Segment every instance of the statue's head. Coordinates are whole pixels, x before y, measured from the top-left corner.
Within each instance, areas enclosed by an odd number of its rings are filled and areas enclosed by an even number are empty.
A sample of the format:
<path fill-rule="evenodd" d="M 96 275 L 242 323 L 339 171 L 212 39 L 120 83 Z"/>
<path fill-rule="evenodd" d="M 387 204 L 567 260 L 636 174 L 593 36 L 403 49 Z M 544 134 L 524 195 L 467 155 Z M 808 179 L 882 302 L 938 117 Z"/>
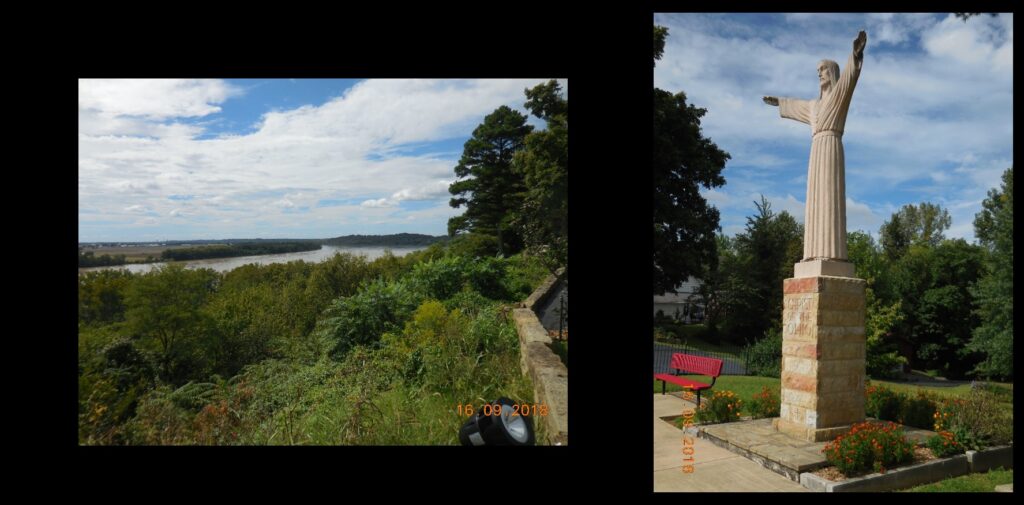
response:
<path fill-rule="evenodd" d="M 817 68 L 819 78 L 820 90 L 819 99 L 824 95 L 825 91 L 830 90 L 838 80 L 839 76 L 839 66 L 837 62 L 828 59 L 819 61 Z"/>

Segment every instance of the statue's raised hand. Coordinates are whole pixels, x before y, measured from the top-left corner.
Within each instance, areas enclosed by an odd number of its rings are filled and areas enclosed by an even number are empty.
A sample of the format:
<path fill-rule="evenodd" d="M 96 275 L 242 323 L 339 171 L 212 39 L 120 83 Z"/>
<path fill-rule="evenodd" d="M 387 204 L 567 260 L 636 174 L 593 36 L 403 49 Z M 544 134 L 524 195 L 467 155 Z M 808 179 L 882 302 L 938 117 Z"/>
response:
<path fill-rule="evenodd" d="M 856 55 L 861 55 L 866 45 L 866 32 L 862 30 L 859 33 L 857 37 L 853 42 L 853 50 Z"/>
<path fill-rule="evenodd" d="M 777 97 L 771 96 L 763 96 L 763 101 L 767 104 L 775 106 L 779 106 L 779 101 Z"/>

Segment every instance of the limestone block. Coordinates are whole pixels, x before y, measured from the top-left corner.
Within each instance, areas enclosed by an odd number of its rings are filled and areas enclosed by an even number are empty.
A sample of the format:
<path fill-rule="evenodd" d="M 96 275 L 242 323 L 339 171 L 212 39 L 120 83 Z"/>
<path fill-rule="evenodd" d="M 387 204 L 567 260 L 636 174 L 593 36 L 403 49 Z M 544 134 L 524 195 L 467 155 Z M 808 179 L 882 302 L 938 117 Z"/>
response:
<path fill-rule="evenodd" d="M 816 375 L 818 370 L 818 363 L 816 360 L 808 358 L 790 357 L 783 357 L 782 370 L 804 375 Z"/>
<path fill-rule="evenodd" d="M 818 359 L 827 360 L 865 358 L 865 351 L 866 345 L 862 342 L 831 341 L 826 343 L 820 343 L 815 347 L 819 349 L 821 353 Z"/>
<path fill-rule="evenodd" d="M 814 343 L 801 342 L 797 341 L 784 341 L 782 345 L 782 356 L 787 356 L 803 358 L 812 358 L 817 359 L 819 356 L 818 345 Z"/>
<path fill-rule="evenodd" d="M 810 392 L 811 393 L 816 393 L 818 389 L 818 380 L 816 376 L 812 375 L 807 375 L 784 371 L 782 374 L 782 388 L 793 390 Z"/>
<path fill-rule="evenodd" d="M 792 406 L 800 407 L 812 410 L 816 408 L 816 401 L 817 399 L 815 394 L 803 391 L 792 390 L 783 388 L 781 391 L 781 402 L 790 404 Z"/>

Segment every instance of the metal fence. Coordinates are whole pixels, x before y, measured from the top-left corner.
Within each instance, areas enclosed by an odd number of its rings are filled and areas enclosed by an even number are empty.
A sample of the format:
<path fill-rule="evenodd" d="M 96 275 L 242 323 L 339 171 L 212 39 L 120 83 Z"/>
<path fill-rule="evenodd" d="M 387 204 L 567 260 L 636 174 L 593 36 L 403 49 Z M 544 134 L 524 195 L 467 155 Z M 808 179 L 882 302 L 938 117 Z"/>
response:
<path fill-rule="evenodd" d="M 695 349 L 684 344 L 677 344 L 662 342 L 654 342 L 654 374 L 675 373 L 672 367 L 672 354 L 679 352 L 706 357 L 714 357 L 718 360 L 722 360 L 722 375 L 753 375 L 751 360 L 755 360 L 755 352 L 749 347 L 744 347 L 738 357 L 734 355 L 710 350 Z"/>
<path fill-rule="evenodd" d="M 659 342 L 654 342 L 654 373 L 675 373 L 671 366 L 671 361 L 673 353 L 682 353 L 704 357 L 723 359 L 722 375 L 747 375 L 747 352 L 738 358 L 728 354 L 695 349 L 684 344 L 674 344 Z"/>

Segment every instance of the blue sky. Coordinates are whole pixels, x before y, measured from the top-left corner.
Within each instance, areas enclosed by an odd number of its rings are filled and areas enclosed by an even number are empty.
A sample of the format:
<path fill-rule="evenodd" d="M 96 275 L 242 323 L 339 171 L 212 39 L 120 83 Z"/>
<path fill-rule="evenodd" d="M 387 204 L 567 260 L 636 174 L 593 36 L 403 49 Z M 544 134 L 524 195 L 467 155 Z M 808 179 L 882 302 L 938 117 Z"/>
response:
<path fill-rule="evenodd" d="M 84 80 L 79 81 L 79 241 L 146 241 L 207 238 L 321 238 L 352 234 L 423 233 L 445 235 L 449 218 L 465 210 L 450 208 L 448 188 L 463 146 L 484 116 L 503 104 L 525 113 L 523 89 L 547 81 L 543 79 L 502 80 L 214 79 Z M 543 122 L 531 116 L 529 123 L 541 128 Z M 567 80 L 559 79 L 565 91 Z"/>
<path fill-rule="evenodd" d="M 816 65 L 822 59 L 833 59 L 844 69 L 858 31 L 864 29 L 868 37 L 864 64 L 850 107 L 843 139 L 846 152 L 847 230 L 865 230 L 877 238 L 880 225 L 902 206 L 926 201 L 942 205 L 952 216 L 952 225 L 945 235 L 974 241 L 973 220 L 988 190 L 999 185 L 1002 172 L 1012 165 L 1012 14 L 974 16 L 966 22 L 949 14 L 655 14 L 654 23 L 670 28 L 665 50 L 654 71 L 656 87 L 674 92 L 685 91 L 689 103 L 709 110 L 702 120 L 703 133 L 732 156 L 723 172 L 727 185 L 701 193 L 720 210 L 723 232 L 730 235 L 743 231 L 747 216 L 755 213 L 754 202 L 763 193 L 776 211 L 786 210 L 803 222 L 810 130 L 807 125 L 779 117 L 777 108 L 762 103 L 761 96 L 770 95 L 808 99 L 818 96 Z"/>

